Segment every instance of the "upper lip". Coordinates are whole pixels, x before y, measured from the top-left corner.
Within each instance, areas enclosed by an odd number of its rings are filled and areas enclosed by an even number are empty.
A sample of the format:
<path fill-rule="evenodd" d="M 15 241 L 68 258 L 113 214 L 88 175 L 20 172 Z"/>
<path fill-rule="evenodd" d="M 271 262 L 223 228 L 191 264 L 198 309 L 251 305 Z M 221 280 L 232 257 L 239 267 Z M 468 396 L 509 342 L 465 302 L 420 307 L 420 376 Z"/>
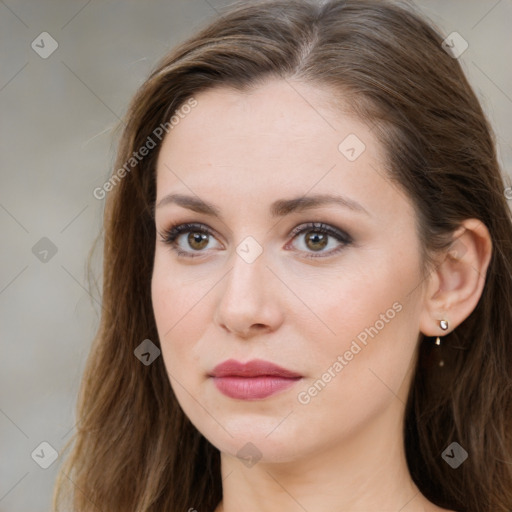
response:
<path fill-rule="evenodd" d="M 242 377 L 272 376 L 276 376 L 284 378 L 300 378 L 301 375 L 286 369 L 268 361 L 257 359 L 252 360 L 245 363 L 240 362 L 233 359 L 229 359 L 215 366 L 210 376 L 217 377 L 237 376 Z"/>

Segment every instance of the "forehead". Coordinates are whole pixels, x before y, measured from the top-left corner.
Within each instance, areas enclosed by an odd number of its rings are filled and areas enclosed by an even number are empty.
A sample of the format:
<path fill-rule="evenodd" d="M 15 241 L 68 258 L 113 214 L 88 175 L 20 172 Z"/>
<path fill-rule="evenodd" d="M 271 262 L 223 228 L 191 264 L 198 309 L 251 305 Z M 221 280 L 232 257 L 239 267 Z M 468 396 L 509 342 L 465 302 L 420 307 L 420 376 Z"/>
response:
<path fill-rule="evenodd" d="M 366 124 L 335 106 L 331 92 L 313 85 L 282 80 L 273 80 L 243 93 L 227 87 L 220 87 L 205 91 L 195 96 L 198 105 L 183 116 L 164 139 L 157 162 L 157 200 L 169 192 L 209 193 L 214 186 L 216 197 L 230 201 L 234 194 L 245 197 L 276 199 L 306 194 L 309 190 L 319 193 L 340 192 L 364 203 L 370 199 L 384 207 L 397 193 L 396 188 L 389 183 L 384 172 L 384 151 Z"/>
<path fill-rule="evenodd" d="M 178 121 L 164 141 L 161 153 L 172 153 L 181 158 L 198 159 L 211 156 L 228 159 L 234 153 L 238 158 L 242 152 L 262 159 L 272 157 L 279 160 L 280 156 L 291 158 L 296 154 L 301 157 L 307 155 L 309 161 L 319 157 L 320 150 L 330 149 L 329 154 L 339 156 L 338 144 L 350 133 L 355 133 L 372 153 L 379 150 L 368 129 L 362 122 L 334 107 L 333 92 L 308 84 L 275 79 L 247 91 L 242 92 L 226 87 L 219 87 L 202 92 L 195 96 L 198 105 Z M 190 153 L 189 148 L 194 148 L 194 155 Z"/>

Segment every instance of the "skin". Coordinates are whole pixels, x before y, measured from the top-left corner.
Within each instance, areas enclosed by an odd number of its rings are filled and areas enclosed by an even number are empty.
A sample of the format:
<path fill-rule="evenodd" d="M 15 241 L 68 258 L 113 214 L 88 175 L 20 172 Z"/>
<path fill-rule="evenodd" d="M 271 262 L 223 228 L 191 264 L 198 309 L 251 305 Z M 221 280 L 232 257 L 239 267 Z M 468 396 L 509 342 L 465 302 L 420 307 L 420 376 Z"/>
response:
<path fill-rule="evenodd" d="M 178 239 L 181 250 L 202 255 L 193 259 L 181 258 L 157 234 L 152 287 L 152 298 L 163 358 L 175 396 L 195 427 L 221 452 L 223 498 L 216 512 L 290 512 L 375 511 L 426 512 L 443 510 L 427 500 L 412 481 L 406 464 L 402 433 L 404 409 L 421 335 L 444 336 L 438 320 L 449 320 L 449 333 L 471 313 L 480 298 L 492 248 L 487 228 L 476 219 L 467 219 L 458 232 L 458 254 L 440 255 L 438 268 L 423 279 L 420 272 L 420 246 L 414 224 L 414 209 L 408 197 L 385 177 L 383 150 L 367 125 L 333 107 L 328 91 L 313 85 L 275 79 L 244 93 L 221 87 L 197 94 L 197 106 L 166 136 L 157 161 L 157 204 L 170 192 L 202 198 L 220 208 L 222 220 L 172 203 L 156 207 L 155 226 L 160 234 L 173 223 L 197 222 L 214 231 L 202 246 L 183 233 Z M 231 357 L 244 362 L 254 358 L 268 360 L 303 375 L 293 387 L 261 400 L 236 400 L 221 394 L 207 375 L 215 365 Z M 402 307 L 367 343 L 307 404 L 299 403 L 298 394 L 309 389 L 365 329 L 374 325 L 396 302 Z M 319 193 L 340 193 L 363 205 L 368 214 L 331 204 L 277 218 L 269 216 L 272 201 Z M 309 222 L 321 222 L 347 232 L 354 241 L 345 246 L 330 235 L 325 248 L 309 238 L 307 230 L 294 236 L 291 229 Z M 349 134 L 355 134 L 367 147 L 355 161 L 349 161 L 337 148 Z M 238 255 L 235 248 L 251 235 L 264 250 L 251 264 Z M 237 456 L 237 451 L 251 441 L 256 464 L 250 466 Z"/>

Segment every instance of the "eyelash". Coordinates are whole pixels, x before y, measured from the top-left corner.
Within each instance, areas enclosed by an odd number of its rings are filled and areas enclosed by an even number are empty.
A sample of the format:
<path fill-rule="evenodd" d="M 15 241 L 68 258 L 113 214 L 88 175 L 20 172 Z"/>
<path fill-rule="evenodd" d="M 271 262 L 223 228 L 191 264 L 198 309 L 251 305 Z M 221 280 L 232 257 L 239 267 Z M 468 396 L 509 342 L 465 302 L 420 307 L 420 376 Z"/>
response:
<path fill-rule="evenodd" d="M 176 252 L 179 257 L 193 258 L 202 256 L 205 251 L 195 251 L 196 254 L 181 250 L 177 245 L 177 238 L 182 234 L 191 232 L 205 234 L 214 237 L 214 233 L 209 228 L 202 224 L 198 223 L 185 223 L 181 224 L 177 223 L 171 226 L 162 232 L 158 231 L 158 234 L 162 237 L 161 241 L 170 246 L 172 250 Z M 291 233 L 294 240 L 299 234 L 310 232 L 320 233 L 329 235 L 343 244 L 336 249 L 329 251 L 326 256 L 322 256 L 314 254 L 305 255 L 308 258 L 320 258 L 334 255 L 353 243 L 352 238 L 345 232 L 323 223 L 311 223 L 302 224 L 293 229 Z"/>

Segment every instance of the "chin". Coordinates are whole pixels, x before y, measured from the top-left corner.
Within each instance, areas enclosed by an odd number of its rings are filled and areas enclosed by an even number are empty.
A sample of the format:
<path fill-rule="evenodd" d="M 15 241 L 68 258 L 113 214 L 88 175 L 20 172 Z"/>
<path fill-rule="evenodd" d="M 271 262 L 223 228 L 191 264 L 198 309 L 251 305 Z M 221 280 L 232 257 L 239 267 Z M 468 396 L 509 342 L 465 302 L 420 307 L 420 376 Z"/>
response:
<path fill-rule="evenodd" d="M 215 427 L 200 430 L 205 438 L 222 453 L 237 458 L 248 467 L 258 462 L 272 463 L 293 462 L 299 457 L 298 449 L 304 446 L 299 446 L 297 441 L 301 436 L 290 430 L 290 425 L 285 429 L 283 424 L 289 420 L 285 420 L 280 424 L 283 418 L 267 418 L 266 420 L 258 419 L 251 415 L 246 415 L 238 420 L 226 421 L 219 417 L 217 418 L 222 427 L 215 422 Z"/>

